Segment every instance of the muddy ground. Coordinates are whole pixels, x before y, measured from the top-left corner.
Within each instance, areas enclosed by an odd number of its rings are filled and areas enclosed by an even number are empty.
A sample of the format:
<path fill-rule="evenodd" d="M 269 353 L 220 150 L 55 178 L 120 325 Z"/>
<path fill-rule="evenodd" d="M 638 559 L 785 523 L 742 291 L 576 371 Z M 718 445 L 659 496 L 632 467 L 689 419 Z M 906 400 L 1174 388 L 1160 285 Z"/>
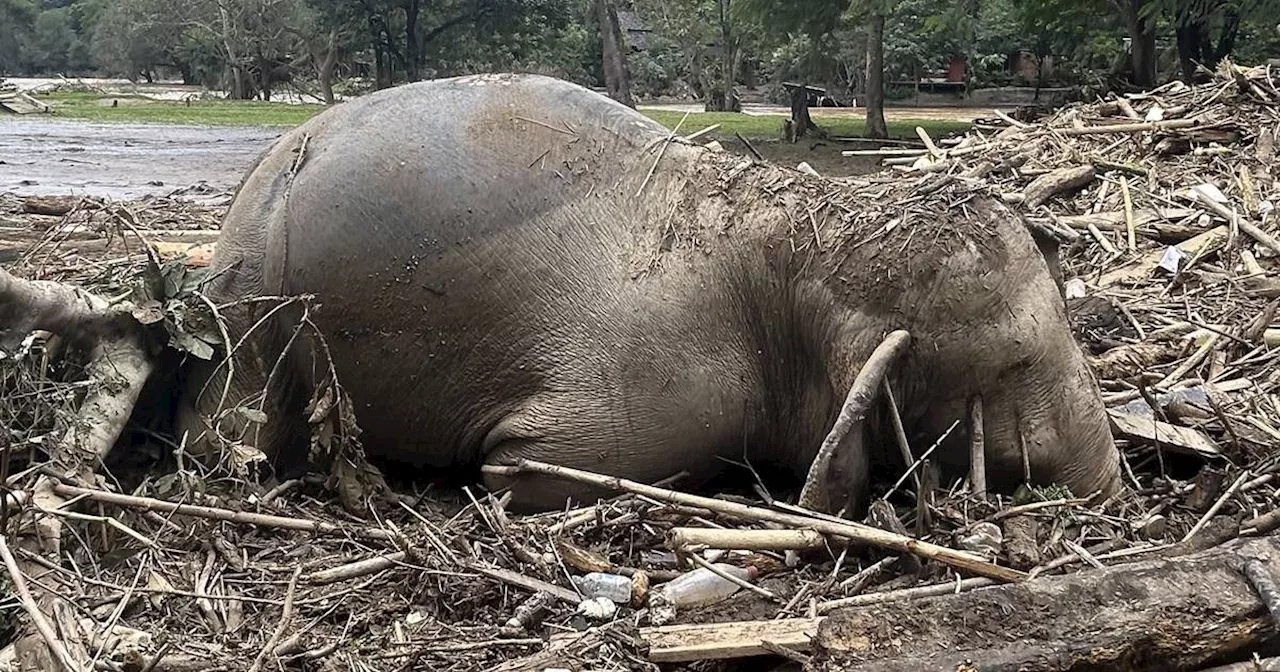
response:
<path fill-rule="evenodd" d="M 104 197 L 119 200 L 164 194 L 204 182 L 216 192 L 233 189 L 255 157 L 281 133 L 281 129 L 246 127 L 208 127 L 173 125 L 130 124 L 0 117 L 0 191 L 28 195 L 72 194 Z"/>
<path fill-rule="evenodd" d="M 207 127 L 179 125 L 105 123 L 34 118 L 0 118 L 0 191 L 26 195 L 87 195 L 121 200 L 168 193 L 204 182 L 212 193 L 233 190 L 256 156 L 267 148 L 284 129 L 240 126 Z M 874 171 L 875 160 L 842 157 L 840 151 L 853 145 L 828 141 L 803 141 L 795 144 L 771 140 L 754 140 L 752 145 L 768 159 L 791 167 L 804 160 L 820 172 L 837 176 Z M 719 138 L 727 150 L 746 155 L 747 148 L 735 138 Z"/>

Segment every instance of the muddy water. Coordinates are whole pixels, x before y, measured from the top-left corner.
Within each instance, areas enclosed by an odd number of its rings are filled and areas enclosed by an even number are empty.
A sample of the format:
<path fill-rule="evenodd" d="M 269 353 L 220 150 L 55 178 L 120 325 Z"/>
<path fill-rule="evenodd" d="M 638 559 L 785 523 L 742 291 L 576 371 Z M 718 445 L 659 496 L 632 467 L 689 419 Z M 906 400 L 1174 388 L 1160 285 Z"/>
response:
<path fill-rule="evenodd" d="M 0 117 L 0 192 L 8 191 L 23 195 L 80 194 L 121 199 L 164 194 L 203 182 L 217 191 L 232 190 L 255 159 L 280 134 L 281 130 L 253 127 L 210 127 L 171 125 L 100 123 L 32 118 Z"/>

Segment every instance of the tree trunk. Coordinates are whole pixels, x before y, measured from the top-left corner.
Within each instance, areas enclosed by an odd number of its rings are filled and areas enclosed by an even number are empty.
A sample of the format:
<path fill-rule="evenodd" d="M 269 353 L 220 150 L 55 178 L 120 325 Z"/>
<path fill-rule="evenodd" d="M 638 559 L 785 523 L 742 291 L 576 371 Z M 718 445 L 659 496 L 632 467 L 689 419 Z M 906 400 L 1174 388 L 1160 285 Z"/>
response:
<path fill-rule="evenodd" d="M 1196 70 L 1197 64 L 1202 62 L 1199 26 L 1194 24 L 1185 24 L 1179 23 L 1175 29 L 1178 56 L 1183 80 L 1188 84 L 1192 83 Z"/>
<path fill-rule="evenodd" d="M 271 94 L 273 64 L 267 59 L 258 56 L 259 86 L 261 98 L 264 102 L 269 102 Z"/>
<path fill-rule="evenodd" d="M 718 5 L 721 36 L 722 104 L 719 110 L 736 112 L 741 110 L 741 105 L 735 91 L 736 73 L 736 52 L 735 37 L 732 30 L 732 21 L 730 11 L 731 0 L 719 0 Z"/>
<path fill-rule="evenodd" d="M 1253 584 L 1240 567 L 1251 560 L 1270 573 L 1276 572 L 1280 537 L 1243 538 L 1191 555 L 1123 564 L 930 598 L 904 598 L 835 611 L 816 628 L 815 655 L 805 669 L 814 672 L 855 669 L 867 672 L 976 669 L 974 663 L 984 672 L 1060 672 L 1066 670 L 1195 670 L 1224 657 L 1240 660 L 1275 636 L 1274 626 Z"/>
<path fill-rule="evenodd" d="M 1126 0 L 1123 5 L 1127 28 L 1131 43 L 1130 61 L 1134 85 L 1144 89 L 1155 88 L 1157 78 L 1155 33 L 1150 18 L 1145 18 L 1140 14 L 1145 0 Z"/>
<path fill-rule="evenodd" d="M 313 56 L 317 63 L 317 74 L 323 97 L 326 105 L 333 105 L 335 101 L 333 86 L 334 73 L 338 57 L 337 33 L 335 29 L 331 29 L 328 35 L 324 52 L 317 59 Z"/>
<path fill-rule="evenodd" d="M 405 59 L 406 73 L 408 81 L 418 81 L 421 76 L 422 57 L 417 28 L 420 14 L 420 0 L 408 0 L 405 6 L 405 34 L 406 38 Z"/>
<path fill-rule="evenodd" d="M 1219 38 L 1216 45 L 1212 47 L 1211 53 L 1205 55 L 1212 61 L 1212 67 L 1231 54 L 1239 32 L 1241 18 L 1238 12 L 1229 10 L 1224 12 Z"/>
<path fill-rule="evenodd" d="M 785 129 L 786 140 L 794 142 L 805 135 L 811 130 L 817 130 L 816 126 L 812 121 L 808 109 L 808 93 L 804 86 L 789 89 L 790 113 L 789 125 Z"/>
<path fill-rule="evenodd" d="M 866 73 L 866 112 L 865 135 L 870 138 L 888 138 L 887 126 L 884 116 L 884 93 L 883 76 L 884 70 L 883 45 L 885 18 L 882 13 L 876 12 L 868 16 L 868 27 Z"/>
<path fill-rule="evenodd" d="M 625 47 L 616 11 L 610 0 L 594 0 L 595 11 L 601 42 L 603 58 L 603 68 L 607 93 L 611 98 L 630 107 L 635 107 L 629 87 L 629 78 L 623 50 Z"/>

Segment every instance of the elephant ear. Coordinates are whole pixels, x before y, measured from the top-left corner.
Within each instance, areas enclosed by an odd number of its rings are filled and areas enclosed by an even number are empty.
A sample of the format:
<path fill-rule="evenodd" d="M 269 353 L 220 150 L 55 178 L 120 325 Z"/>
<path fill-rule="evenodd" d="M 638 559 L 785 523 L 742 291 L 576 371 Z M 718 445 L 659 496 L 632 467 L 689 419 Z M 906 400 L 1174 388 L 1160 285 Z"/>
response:
<path fill-rule="evenodd" d="M 1063 245 L 1069 245 L 1079 239 L 1079 234 L 1072 230 L 1045 222 L 1028 219 L 1020 214 L 1018 216 L 1031 235 L 1047 266 L 1062 299 L 1066 301 L 1065 279 L 1061 268 L 1060 257 L 1060 250 Z"/>

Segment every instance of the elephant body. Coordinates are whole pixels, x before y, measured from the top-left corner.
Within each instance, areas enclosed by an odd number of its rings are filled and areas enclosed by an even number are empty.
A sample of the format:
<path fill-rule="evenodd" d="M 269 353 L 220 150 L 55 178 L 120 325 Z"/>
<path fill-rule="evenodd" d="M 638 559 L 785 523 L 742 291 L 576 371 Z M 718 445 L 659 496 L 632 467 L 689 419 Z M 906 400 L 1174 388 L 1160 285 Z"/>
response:
<path fill-rule="evenodd" d="M 670 131 L 636 112 L 579 86 L 535 75 L 482 75 L 404 85 L 340 104 L 280 137 L 244 178 L 225 220 L 205 294 L 224 305 L 257 296 L 313 295 L 318 306 L 307 317 L 323 332 L 337 377 L 351 397 L 368 454 L 429 471 L 466 470 L 528 458 L 651 482 L 687 470 L 695 483 L 725 468 L 725 457 L 804 476 L 862 363 L 890 329 L 906 329 L 913 337 L 890 382 L 913 442 L 932 441 L 963 415 L 967 399 L 983 396 L 988 468 L 993 487 L 1020 484 L 1025 460 L 1037 482 L 1066 484 L 1080 495 L 1118 487 L 1118 459 L 1095 382 L 1071 336 L 1057 287 L 1034 241 L 1014 214 L 982 196 L 958 206 L 971 216 L 955 220 L 935 211 L 898 226 L 848 213 L 849 184 L 736 158 L 669 137 Z M 303 408 L 324 368 L 315 347 L 293 336 L 296 310 L 263 317 L 265 304 L 247 303 L 228 313 L 232 342 L 252 331 L 234 358 L 233 400 L 268 391 L 268 423 L 253 434 L 257 446 L 283 467 L 304 463 L 309 438 Z M 878 412 L 852 434 L 833 468 L 833 500 L 865 500 L 871 447 L 893 440 Z M 486 476 L 489 487 L 511 486 L 517 507 L 550 509 L 586 492 L 567 481 Z M 194 436 L 207 428 L 221 381 L 207 370 L 193 375 L 180 422 Z M 966 465 L 963 421 L 939 454 L 959 467 Z"/>

